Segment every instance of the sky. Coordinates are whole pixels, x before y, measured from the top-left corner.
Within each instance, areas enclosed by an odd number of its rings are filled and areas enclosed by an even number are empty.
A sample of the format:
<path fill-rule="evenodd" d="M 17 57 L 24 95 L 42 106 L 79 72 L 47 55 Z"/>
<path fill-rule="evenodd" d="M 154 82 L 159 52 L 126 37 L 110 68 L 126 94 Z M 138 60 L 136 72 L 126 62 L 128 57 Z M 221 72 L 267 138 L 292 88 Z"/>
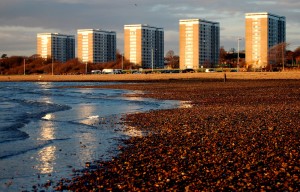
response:
<path fill-rule="evenodd" d="M 77 29 L 100 29 L 117 32 L 117 48 L 122 54 L 124 45 L 123 39 L 124 25 L 131 24 L 147 24 L 151 26 L 164 28 L 165 38 L 165 52 L 172 50 L 178 55 L 179 43 L 179 19 L 203 19 L 220 23 L 220 46 L 223 46 L 228 52 L 231 48 L 238 49 L 238 44 L 240 50 L 244 50 L 245 18 L 245 13 L 258 12 L 267 12 L 286 17 L 286 40 L 289 45 L 288 49 L 293 50 L 300 46 L 300 1 L 298 0 L 233 0 L 228 1 L 220 0 L 110 0 L 0 0 L 0 56 L 5 53 L 9 56 L 30 56 L 36 53 L 36 39 L 37 33 L 59 33 L 77 36 Z M 243 40 L 238 42 L 239 37 Z"/>

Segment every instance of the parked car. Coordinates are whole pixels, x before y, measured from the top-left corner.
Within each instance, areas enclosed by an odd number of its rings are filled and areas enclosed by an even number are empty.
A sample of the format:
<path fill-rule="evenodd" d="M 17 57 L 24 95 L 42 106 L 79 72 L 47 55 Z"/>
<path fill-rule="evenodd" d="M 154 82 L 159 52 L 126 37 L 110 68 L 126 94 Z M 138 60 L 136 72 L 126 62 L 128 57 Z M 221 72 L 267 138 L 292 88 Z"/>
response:
<path fill-rule="evenodd" d="M 194 73 L 196 71 L 193 69 L 188 68 L 183 70 L 182 69 L 182 73 Z"/>
<path fill-rule="evenodd" d="M 92 69 L 91 74 L 101 74 L 102 73 L 101 70 L 93 70 Z"/>
<path fill-rule="evenodd" d="M 171 73 L 171 70 L 162 70 L 161 73 Z"/>
<path fill-rule="evenodd" d="M 216 72 L 215 69 L 209 68 L 210 69 L 206 69 L 205 72 Z"/>
<path fill-rule="evenodd" d="M 102 72 L 102 74 L 122 74 L 122 72 L 123 74 L 122 69 L 103 69 Z"/>
<path fill-rule="evenodd" d="M 170 73 L 180 73 L 180 70 L 171 70 Z"/>

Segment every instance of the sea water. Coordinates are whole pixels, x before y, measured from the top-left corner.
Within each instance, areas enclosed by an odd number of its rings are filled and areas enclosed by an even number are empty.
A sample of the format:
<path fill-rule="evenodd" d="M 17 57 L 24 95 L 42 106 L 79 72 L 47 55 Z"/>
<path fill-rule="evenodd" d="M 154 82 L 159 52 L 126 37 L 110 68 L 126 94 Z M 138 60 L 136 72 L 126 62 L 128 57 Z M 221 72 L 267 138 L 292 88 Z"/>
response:
<path fill-rule="evenodd" d="M 49 190 L 53 190 L 53 186 L 43 189 L 42 185 L 47 182 L 57 182 L 62 178 L 71 177 L 72 171 L 84 168 L 86 163 L 98 160 L 108 160 L 119 152 L 117 150 L 119 144 L 118 139 L 126 136 L 131 133 L 124 132 L 120 118 L 124 114 L 140 112 L 158 109 L 174 108 L 179 106 L 179 103 L 175 101 L 161 101 L 136 97 L 124 97 L 124 95 L 130 91 L 122 90 L 91 88 L 77 88 L 74 86 L 97 85 L 102 85 L 108 83 L 84 82 L 4 82 L 0 84 L 0 191 L 30 191 L 36 189 Z M 133 134 L 140 134 L 137 131 Z"/>

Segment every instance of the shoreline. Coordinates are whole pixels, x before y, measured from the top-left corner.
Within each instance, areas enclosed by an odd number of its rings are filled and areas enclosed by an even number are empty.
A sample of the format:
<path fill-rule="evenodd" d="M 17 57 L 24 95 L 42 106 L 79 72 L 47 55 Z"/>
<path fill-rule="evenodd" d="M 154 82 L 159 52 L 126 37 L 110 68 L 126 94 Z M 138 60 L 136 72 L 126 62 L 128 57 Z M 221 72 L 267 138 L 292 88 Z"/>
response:
<path fill-rule="evenodd" d="M 54 191 L 53 184 L 57 182 L 63 177 L 72 178 L 70 174 L 79 174 L 81 170 L 96 167 L 92 165 L 94 161 L 103 160 L 108 160 L 117 155 L 120 141 L 134 135 L 141 135 L 142 133 L 134 130 L 133 128 L 124 130 L 123 122 L 121 118 L 123 114 L 148 111 L 153 109 L 162 108 L 171 108 L 177 106 L 177 102 L 172 101 L 165 104 L 159 101 L 141 98 L 137 98 L 137 102 L 121 96 L 129 91 L 112 90 L 106 89 L 83 90 L 71 88 L 70 90 L 62 88 L 66 83 L 19 83 L 8 83 L 9 85 L 2 84 L 2 114 L 10 118 L 2 117 L 1 122 L 9 122 L 10 119 L 16 119 L 17 123 L 20 118 L 25 122 L 23 127 L 12 127 L 26 134 L 26 138 L 8 141 L 3 137 L 0 146 L 1 155 L 8 155 L 9 158 L 2 158 L 0 165 L 1 174 L 0 183 L 0 191 L 31 191 L 32 186 L 37 186 L 36 190 L 44 191 L 45 186 L 51 185 L 46 191 Z M 69 85 L 84 85 L 87 83 L 67 83 Z M 19 135 L 13 131 L 10 133 L 7 129 L 7 135 Z M 34 111 L 35 115 L 26 116 L 27 112 Z M 16 110 L 15 102 L 21 103 L 20 100 L 23 102 Z M 93 85 L 106 84 L 110 83 L 88 83 Z M 27 166 L 23 166 L 18 162 L 26 162 Z M 32 110 L 26 110 L 28 106 L 33 106 Z M 24 115 L 20 117 L 14 109 Z M 21 107 L 22 104 L 26 106 L 25 108 Z M 36 147 L 35 143 L 41 144 Z M 85 163 L 90 164 L 87 168 Z M 52 106 L 50 110 L 48 104 Z M 40 106 L 38 108 L 34 107 L 36 105 Z M 18 118 L 13 118 L 15 114 Z"/>
<path fill-rule="evenodd" d="M 0 75 L 0 82 L 62 82 L 66 82 L 71 81 L 76 82 L 115 82 L 150 81 L 172 80 L 176 80 L 205 79 L 213 79 L 224 80 L 225 74 L 227 80 L 244 80 L 281 79 L 300 79 L 300 72 L 229 72 L 225 73 L 221 72 L 216 72 L 214 73 L 189 73 L 167 74 L 112 74 L 90 75 Z"/>
<path fill-rule="evenodd" d="M 126 190 L 157 190 L 161 191 L 172 190 L 186 191 L 203 190 L 255 190 L 282 190 L 299 190 L 299 162 L 300 156 L 298 147 L 300 143 L 299 127 L 300 97 L 300 81 L 276 79 L 249 81 L 230 81 L 226 83 L 218 81 L 204 81 L 200 79 L 192 81 L 159 81 L 150 83 L 122 84 L 97 87 L 106 88 L 137 90 L 146 91 L 139 96 L 161 99 L 173 99 L 192 102 L 192 108 L 183 108 L 151 111 L 137 114 L 128 114 L 124 118 L 128 126 L 133 126 L 142 131 L 150 131 L 151 134 L 141 137 L 133 137 L 125 141 L 125 145 L 121 150 L 121 154 L 111 161 L 105 162 L 98 162 L 101 168 L 95 171 L 86 172 L 83 176 L 76 177 L 69 181 L 64 180 L 57 186 L 56 190 Z"/>

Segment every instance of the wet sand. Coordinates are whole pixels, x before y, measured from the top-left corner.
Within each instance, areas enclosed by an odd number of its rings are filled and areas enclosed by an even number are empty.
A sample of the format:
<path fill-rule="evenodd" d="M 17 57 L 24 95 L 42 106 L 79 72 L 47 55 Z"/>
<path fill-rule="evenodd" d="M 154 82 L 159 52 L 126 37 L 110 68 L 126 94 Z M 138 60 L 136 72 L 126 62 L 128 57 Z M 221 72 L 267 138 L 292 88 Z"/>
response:
<path fill-rule="evenodd" d="M 300 184 L 300 96 L 300 80 L 294 80 L 243 80 L 230 80 L 226 82 L 213 78 L 211 79 L 192 79 L 160 81 L 149 83 L 141 83 L 105 86 L 108 88 L 115 88 L 137 90 L 143 90 L 142 96 L 161 99 L 173 99 L 191 102 L 191 106 L 177 109 L 151 111 L 147 113 L 129 114 L 124 117 L 126 124 L 150 133 L 143 137 L 134 137 L 124 142 L 124 146 L 120 147 L 122 153 L 111 161 L 107 162 L 99 162 L 99 170 L 85 172 L 83 176 L 79 176 L 70 181 L 62 179 L 56 190 L 90 191 L 94 190 L 105 191 L 225 191 L 300 191 Z"/>

